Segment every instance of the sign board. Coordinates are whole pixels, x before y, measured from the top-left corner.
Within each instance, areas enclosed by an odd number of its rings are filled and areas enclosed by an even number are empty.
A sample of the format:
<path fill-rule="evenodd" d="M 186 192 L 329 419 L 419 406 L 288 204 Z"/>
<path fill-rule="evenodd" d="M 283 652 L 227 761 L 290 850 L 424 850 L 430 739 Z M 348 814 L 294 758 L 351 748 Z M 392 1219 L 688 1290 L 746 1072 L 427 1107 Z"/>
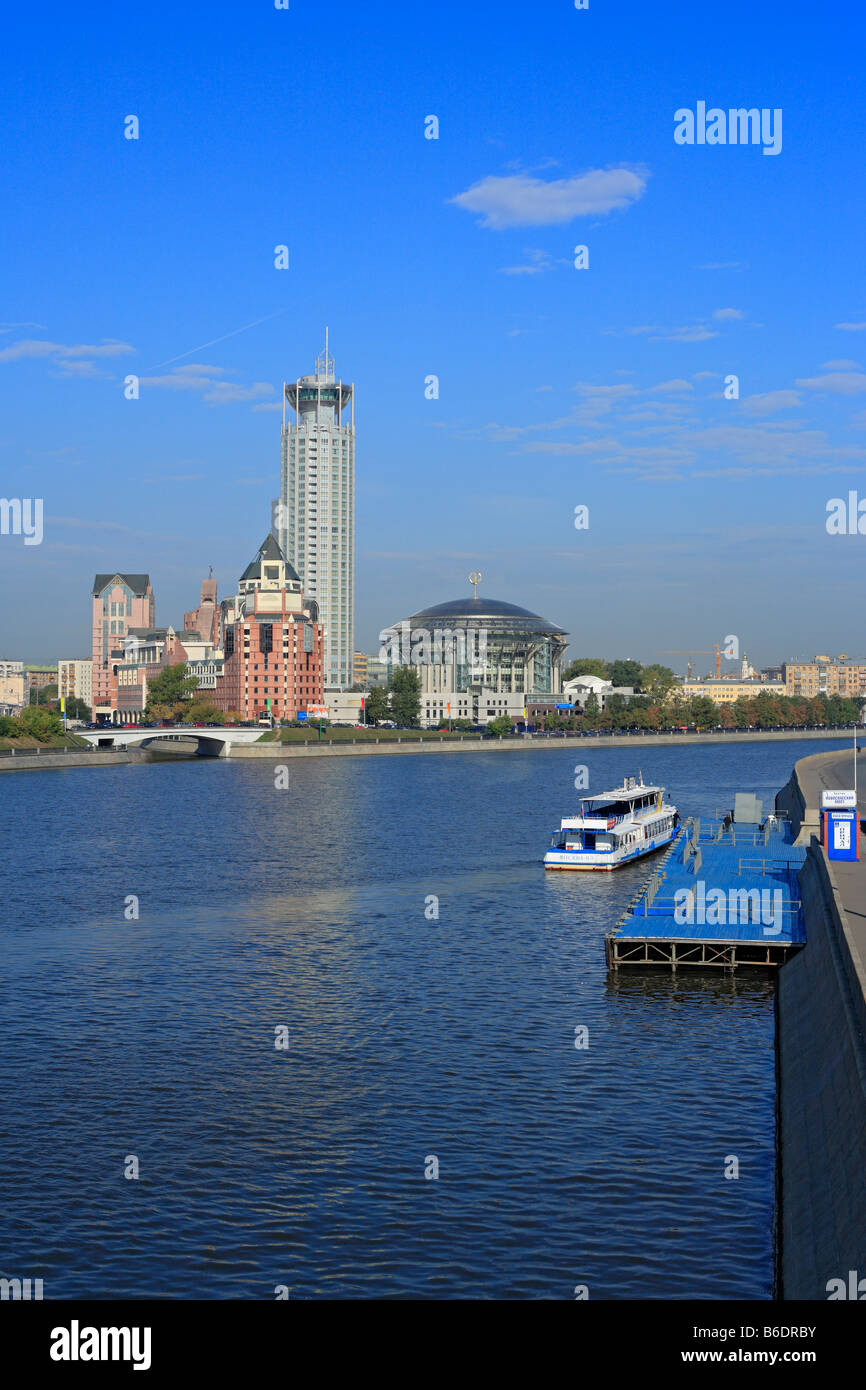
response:
<path fill-rule="evenodd" d="M 327 706 L 321 705 L 309 705 L 307 711 L 310 718 L 315 719 L 324 719 L 328 717 L 328 710 Z"/>
<path fill-rule="evenodd" d="M 571 704 L 558 704 L 554 707 L 558 710 L 573 710 L 574 706 Z"/>
<path fill-rule="evenodd" d="M 830 860 L 859 860 L 859 824 L 856 810 L 847 810 L 829 809 L 824 811 L 824 848 Z"/>
<path fill-rule="evenodd" d="M 307 712 L 298 710 L 296 714 L 296 721 L 302 723 L 307 721 L 308 717 Z"/>
<path fill-rule="evenodd" d="M 822 809 L 856 809 L 856 792 L 852 790 L 829 789 L 822 791 Z"/>

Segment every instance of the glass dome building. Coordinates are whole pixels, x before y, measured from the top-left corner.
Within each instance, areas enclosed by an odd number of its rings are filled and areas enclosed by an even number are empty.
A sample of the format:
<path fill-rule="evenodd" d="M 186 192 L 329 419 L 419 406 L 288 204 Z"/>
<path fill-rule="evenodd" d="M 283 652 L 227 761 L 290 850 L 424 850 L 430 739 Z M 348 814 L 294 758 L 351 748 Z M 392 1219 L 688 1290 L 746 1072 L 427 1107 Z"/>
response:
<path fill-rule="evenodd" d="M 517 605 L 485 597 L 469 597 L 438 604 L 423 610 L 380 634 L 389 668 L 398 665 L 416 665 L 420 671 L 422 695 L 481 692 L 515 696 L 554 695 L 561 690 L 561 665 L 569 634 L 555 624 Z"/>

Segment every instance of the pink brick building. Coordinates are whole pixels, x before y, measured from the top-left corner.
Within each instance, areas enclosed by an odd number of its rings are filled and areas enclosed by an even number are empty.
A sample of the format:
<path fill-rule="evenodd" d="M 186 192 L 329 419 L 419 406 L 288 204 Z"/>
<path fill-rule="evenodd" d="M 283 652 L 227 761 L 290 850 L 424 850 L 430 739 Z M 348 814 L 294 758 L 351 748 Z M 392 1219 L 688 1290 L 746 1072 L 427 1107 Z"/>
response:
<path fill-rule="evenodd" d="M 116 683 L 113 671 L 112 653 L 122 649 L 124 639 L 130 628 L 153 629 L 155 621 L 155 601 L 148 574 L 96 574 L 92 592 L 92 690 L 94 719 L 101 706 L 104 713 L 116 706 Z"/>
<path fill-rule="evenodd" d="M 300 579 L 271 533 L 241 578 L 237 595 L 221 603 L 221 645 L 224 657 L 224 674 L 216 683 L 215 701 L 224 712 L 235 712 L 245 719 L 257 719 L 269 713 L 276 719 L 293 719 L 299 711 L 324 702 L 323 630 L 315 600 L 304 600 Z"/>
<path fill-rule="evenodd" d="M 217 600 L 217 581 L 209 577 L 207 580 L 202 581 L 199 607 L 184 614 L 184 629 L 198 632 L 204 641 L 216 648 L 218 644 L 219 632 L 219 610 Z"/>

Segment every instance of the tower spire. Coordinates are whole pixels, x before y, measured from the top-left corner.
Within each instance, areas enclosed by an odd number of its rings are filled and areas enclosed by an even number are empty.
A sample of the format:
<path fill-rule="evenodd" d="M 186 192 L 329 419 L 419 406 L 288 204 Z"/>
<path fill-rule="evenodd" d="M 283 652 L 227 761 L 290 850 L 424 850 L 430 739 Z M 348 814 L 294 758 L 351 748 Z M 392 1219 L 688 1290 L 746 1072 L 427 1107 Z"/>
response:
<path fill-rule="evenodd" d="M 322 379 L 327 379 L 333 376 L 334 362 L 329 353 L 329 330 L 327 326 L 325 328 L 325 341 L 324 352 L 316 357 L 316 377 Z"/>

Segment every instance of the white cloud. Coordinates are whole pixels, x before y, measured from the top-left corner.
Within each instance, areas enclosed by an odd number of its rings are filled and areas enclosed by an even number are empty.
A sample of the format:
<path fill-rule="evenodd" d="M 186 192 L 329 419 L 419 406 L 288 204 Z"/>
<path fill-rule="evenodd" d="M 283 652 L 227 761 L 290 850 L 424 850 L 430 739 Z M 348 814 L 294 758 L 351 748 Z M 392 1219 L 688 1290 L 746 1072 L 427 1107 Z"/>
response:
<path fill-rule="evenodd" d="M 795 383 L 799 388 L 823 391 L 848 396 L 860 394 L 866 391 L 866 374 L 857 372 L 833 372 L 825 376 L 806 379 L 798 379 Z"/>
<path fill-rule="evenodd" d="M 666 393 L 690 391 L 694 389 L 691 383 L 683 379 L 674 379 L 660 383 L 648 389 L 648 393 Z"/>
<path fill-rule="evenodd" d="M 633 336 L 649 334 L 654 334 L 660 331 L 656 325 L 639 325 L 619 330 L 603 330 L 604 336 Z"/>
<path fill-rule="evenodd" d="M 635 389 L 631 383 L 619 383 L 608 385 L 583 382 L 576 382 L 572 389 L 582 395 L 594 397 L 615 397 L 633 393 Z"/>
<path fill-rule="evenodd" d="M 552 257 L 547 251 L 528 248 L 525 253 L 529 257 L 531 262 L 500 268 L 500 273 L 511 275 L 532 275 L 552 271 L 560 266 L 569 264 L 568 259 Z"/>
<path fill-rule="evenodd" d="M 630 206 L 642 196 L 646 188 L 647 175 L 644 171 L 622 167 L 605 170 L 593 170 L 584 174 L 548 182 L 523 174 L 507 176 L 488 176 L 450 201 L 468 211 L 481 214 L 481 225 L 497 229 L 520 226 L 542 226 L 566 223 L 578 217 L 603 214 Z"/>
<path fill-rule="evenodd" d="M 866 330 L 866 322 L 842 322 L 836 324 L 835 328 L 840 330 L 854 332 L 862 331 Z"/>
<path fill-rule="evenodd" d="M 679 327 L 668 332 L 658 335 L 659 340 L 689 343 L 703 341 L 718 336 L 717 332 L 704 324 L 698 324 Z"/>
<path fill-rule="evenodd" d="M 751 395 L 741 402 L 741 410 L 747 414 L 755 416 L 759 416 L 772 414 L 779 410 L 791 408 L 800 404 L 800 396 L 795 390 L 778 390 L 771 392 Z"/>
<path fill-rule="evenodd" d="M 821 365 L 823 369 L 831 371 L 838 371 L 857 370 L 861 367 L 858 362 L 848 359 L 829 360 Z"/>
<path fill-rule="evenodd" d="M 186 390 L 200 393 L 206 403 L 216 405 L 247 401 L 258 401 L 264 396 L 272 395 L 275 389 L 270 383 L 256 382 L 246 386 L 220 379 L 228 369 L 211 367 L 199 364 L 187 364 L 161 376 L 140 378 L 142 387 L 182 391 Z"/>
<path fill-rule="evenodd" d="M 57 364 L 62 374 L 67 377 L 88 378 L 101 378 L 110 377 L 111 373 L 97 367 L 94 362 L 86 360 L 59 360 Z"/>
<path fill-rule="evenodd" d="M 743 311 L 733 308 L 723 308 L 713 311 L 713 318 L 720 321 L 725 321 L 738 320 L 744 317 Z"/>
<path fill-rule="evenodd" d="M 130 345 L 116 340 L 105 340 L 99 345 L 80 344 L 76 345 L 64 345 L 43 340 L 23 339 L 0 350 L 0 361 L 47 358 L 56 359 L 69 359 L 107 357 L 130 353 L 136 351 Z"/>

